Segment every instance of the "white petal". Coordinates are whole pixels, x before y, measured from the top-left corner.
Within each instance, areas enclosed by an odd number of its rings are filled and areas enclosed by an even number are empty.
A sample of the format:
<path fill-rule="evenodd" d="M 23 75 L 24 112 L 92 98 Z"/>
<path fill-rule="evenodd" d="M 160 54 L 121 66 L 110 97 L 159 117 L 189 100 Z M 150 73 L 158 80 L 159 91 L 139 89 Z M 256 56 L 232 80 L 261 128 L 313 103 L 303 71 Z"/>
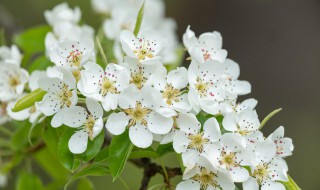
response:
<path fill-rule="evenodd" d="M 7 113 L 10 117 L 11 118 L 15 120 L 22 121 L 30 117 L 30 109 L 26 109 L 18 112 L 14 112 L 13 113 L 12 108 L 15 106 L 16 102 L 12 102 L 8 103 L 6 110 Z M 0 116 L 1 118 L 2 116 L 2 115 Z"/>
<path fill-rule="evenodd" d="M 64 110 L 63 119 L 63 123 L 68 126 L 71 127 L 77 128 L 82 126 L 85 122 L 88 115 L 88 114 L 85 108 L 79 106 L 75 106 Z"/>
<path fill-rule="evenodd" d="M 129 85 L 128 88 L 121 92 L 119 96 L 119 107 L 121 107 L 123 109 L 134 108 L 136 106 L 136 102 L 141 100 L 141 94 L 139 90 L 133 85 Z"/>
<path fill-rule="evenodd" d="M 188 72 L 186 68 L 183 67 L 179 67 L 181 68 L 178 68 L 169 72 L 167 76 L 167 83 L 172 84 L 172 86 L 176 89 L 182 89 L 186 87 L 188 83 Z"/>
<path fill-rule="evenodd" d="M 189 149 L 184 152 L 183 152 L 181 156 L 183 161 L 184 165 L 196 165 L 199 161 L 200 154 L 197 150 Z"/>
<path fill-rule="evenodd" d="M 219 140 L 221 136 L 221 133 L 219 124 L 215 117 L 211 117 L 213 118 L 209 118 L 204 124 L 203 131 L 204 129 L 204 137 L 209 138 L 211 142 L 214 142 Z"/>
<path fill-rule="evenodd" d="M 233 167 L 230 171 L 231 176 L 234 182 L 242 182 L 246 181 L 249 177 L 249 173 L 248 170 L 240 166 L 238 167 Z"/>
<path fill-rule="evenodd" d="M 103 116 L 103 110 L 101 106 L 98 102 L 93 99 L 90 98 L 86 98 L 86 104 L 89 111 L 95 118 L 99 118 Z"/>
<path fill-rule="evenodd" d="M 98 135 L 99 135 L 102 130 L 104 125 L 103 126 L 103 121 L 102 117 L 101 117 L 97 119 L 94 124 L 92 138 L 94 138 Z"/>
<path fill-rule="evenodd" d="M 130 119 L 125 113 L 121 112 L 117 113 L 113 113 L 109 116 L 107 121 L 106 124 L 106 129 L 111 133 L 115 135 L 119 135 L 123 133 L 125 130 L 128 124 Z"/>
<path fill-rule="evenodd" d="M 45 71 L 37 71 L 37 70 L 31 73 L 33 74 L 30 75 L 29 82 L 29 88 L 33 91 L 37 89 L 38 87 L 39 89 L 38 83 L 39 79 L 43 78 L 47 76 Z"/>
<path fill-rule="evenodd" d="M 41 102 L 36 102 L 36 106 L 37 110 L 40 110 L 44 115 L 49 116 L 50 116 L 58 112 L 61 108 L 61 104 L 62 104 L 56 96 L 57 95 L 51 92 L 47 92 L 49 93 L 45 94 Z"/>
<path fill-rule="evenodd" d="M 130 127 L 129 132 L 129 136 L 132 143 L 136 146 L 140 148 L 146 148 L 150 146 L 151 146 L 153 140 L 153 136 L 151 132 L 144 126 L 140 124 L 136 124 L 135 126 Z"/>
<path fill-rule="evenodd" d="M 265 183 L 264 183 L 261 188 L 261 190 L 286 190 L 286 189 L 283 184 L 279 183 L 280 182 L 269 181 Z"/>
<path fill-rule="evenodd" d="M 196 181 L 189 179 L 190 180 L 183 181 L 178 184 L 176 188 L 176 190 L 200 190 L 200 183 Z"/>
<path fill-rule="evenodd" d="M 177 131 L 174 137 L 173 138 L 173 146 L 174 150 L 178 153 L 181 153 L 186 151 L 189 143 L 190 141 L 187 134 L 181 131 Z"/>
<path fill-rule="evenodd" d="M 63 123 L 64 113 L 65 109 L 63 109 L 61 110 L 54 115 L 51 121 L 51 126 L 55 128 L 59 127 L 64 124 Z"/>
<path fill-rule="evenodd" d="M 254 178 L 250 177 L 247 181 L 243 182 L 243 190 L 259 190 L 259 186 L 257 180 Z"/>
<path fill-rule="evenodd" d="M 157 109 L 161 107 L 162 106 L 164 106 L 164 102 L 160 100 L 162 100 L 162 94 L 156 89 L 152 87 L 148 86 L 144 86 L 141 90 L 142 94 L 142 102 L 144 106 L 149 108 L 152 109 Z"/>
<path fill-rule="evenodd" d="M 222 135 L 221 139 L 221 143 L 222 147 L 224 147 L 227 152 L 237 152 L 243 148 L 244 148 L 245 145 L 243 139 L 240 134 L 236 133 L 226 133 Z"/>
<path fill-rule="evenodd" d="M 236 107 L 236 111 L 239 112 L 243 111 L 241 110 L 249 109 L 253 110 L 256 106 L 258 102 L 256 102 L 258 101 L 252 98 L 251 98 L 249 99 L 248 99 L 244 101 Z"/>
<path fill-rule="evenodd" d="M 38 84 L 39 88 L 40 88 L 45 91 L 50 92 L 57 92 L 61 90 L 63 86 L 63 82 L 62 80 L 58 78 L 53 78 L 45 77 L 38 80 Z"/>
<path fill-rule="evenodd" d="M 73 153 L 75 154 L 79 154 L 83 153 L 87 149 L 88 135 L 87 133 L 81 130 L 79 131 L 78 131 L 73 135 L 71 137 L 68 143 L 69 150 Z"/>
<path fill-rule="evenodd" d="M 229 189 L 231 190 L 235 189 L 235 185 L 231 178 L 232 177 L 230 177 L 227 175 L 220 172 L 219 172 L 217 177 L 217 181 L 220 186 L 221 186 L 221 189 L 227 189 L 225 190 Z"/>
<path fill-rule="evenodd" d="M 227 114 L 223 119 L 222 126 L 223 124 L 223 128 L 229 131 L 236 131 L 237 129 L 237 125 L 235 115 L 231 114 Z"/>
<path fill-rule="evenodd" d="M 200 122 L 199 122 L 194 114 L 188 113 L 180 113 L 176 120 L 177 124 L 181 131 L 183 131 L 187 133 L 191 133 L 189 132 L 195 133 L 199 131 L 201 127 L 201 126 Z"/>
<path fill-rule="evenodd" d="M 154 111 L 150 113 L 147 118 L 148 128 L 152 133 L 157 134 L 165 134 L 169 133 L 173 126 L 173 119 L 170 117 L 165 117 Z"/>
<path fill-rule="evenodd" d="M 119 99 L 118 101 L 119 96 L 118 94 L 108 93 L 107 94 L 105 97 L 102 101 L 102 105 L 104 110 L 108 112 L 108 111 L 117 109 L 119 101 Z"/>
<path fill-rule="evenodd" d="M 257 161 L 269 162 L 271 159 L 275 157 L 276 153 L 276 145 L 272 142 L 274 141 L 268 140 L 263 141 L 265 142 L 260 142 L 256 143 L 256 156 Z"/>
<path fill-rule="evenodd" d="M 238 95 L 245 95 L 249 93 L 251 93 L 251 84 L 247 81 L 240 81 L 238 80 L 234 82 L 235 87 L 233 87 L 233 91 L 232 92 L 237 94 Z"/>

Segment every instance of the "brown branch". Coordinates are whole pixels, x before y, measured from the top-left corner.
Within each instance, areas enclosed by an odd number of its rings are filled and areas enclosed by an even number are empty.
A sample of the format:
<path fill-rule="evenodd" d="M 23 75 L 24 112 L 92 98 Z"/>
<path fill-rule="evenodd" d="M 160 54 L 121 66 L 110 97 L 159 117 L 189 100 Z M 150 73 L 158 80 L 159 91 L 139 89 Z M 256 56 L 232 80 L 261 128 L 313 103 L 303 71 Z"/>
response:
<path fill-rule="evenodd" d="M 166 179 L 165 172 L 162 167 L 162 166 L 155 163 L 152 163 L 150 159 L 148 158 L 143 158 L 139 159 L 135 159 L 129 160 L 136 166 L 144 169 L 143 178 L 141 182 L 141 186 L 140 186 L 139 190 L 147 190 L 148 186 L 150 182 L 151 178 L 157 174 L 161 174 L 162 175 L 164 179 L 164 183 L 169 187 L 171 186 L 170 181 L 170 179 L 176 176 L 181 175 L 182 175 L 182 173 L 181 168 L 173 168 L 165 167 L 166 173 L 167 171 L 168 177 L 169 179 Z"/>

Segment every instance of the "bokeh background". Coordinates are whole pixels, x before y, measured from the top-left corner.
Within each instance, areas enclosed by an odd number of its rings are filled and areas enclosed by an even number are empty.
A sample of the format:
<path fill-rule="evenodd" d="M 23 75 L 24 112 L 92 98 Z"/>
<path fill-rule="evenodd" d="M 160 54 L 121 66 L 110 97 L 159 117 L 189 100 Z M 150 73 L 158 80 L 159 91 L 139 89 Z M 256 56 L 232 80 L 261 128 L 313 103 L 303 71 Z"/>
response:
<path fill-rule="evenodd" d="M 304 190 L 320 190 L 320 184 L 320 68 L 320 0 L 167 0 L 167 15 L 176 19 L 178 24 L 178 31 L 180 38 L 189 24 L 198 35 L 204 32 L 216 30 L 222 33 L 224 40 L 224 48 L 228 50 L 228 57 L 239 63 L 241 68 L 241 79 L 250 81 L 252 85 L 252 92 L 248 97 L 255 97 L 259 102 L 257 110 L 261 120 L 274 109 L 282 107 L 283 111 L 271 120 L 263 130 L 267 135 L 281 125 L 286 126 L 286 136 L 293 138 L 295 147 L 294 156 L 287 159 L 289 166 L 289 173 Z M 43 10 L 50 9 L 63 1 L 57 0 L 0 0 L 0 28 L 5 28 L 8 38 L 23 29 L 45 23 L 43 15 Z M 98 27 L 101 21 L 91 8 L 89 0 L 69 0 L 68 3 L 73 6 L 78 5 L 82 9 L 84 21 L 94 27 Z M 133 190 L 138 188 L 142 170 L 128 164 L 123 176 Z M 112 177 L 97 177 L 92 180 L 98 189 L 123 189 L 122 184 L 118 181 L 111 185 Z M 168 155 L 165 159 L 171 166 L 177 163 L 175 156 Z M 153 185 L 162 179 L 159 176 L 152 181 Z"/>

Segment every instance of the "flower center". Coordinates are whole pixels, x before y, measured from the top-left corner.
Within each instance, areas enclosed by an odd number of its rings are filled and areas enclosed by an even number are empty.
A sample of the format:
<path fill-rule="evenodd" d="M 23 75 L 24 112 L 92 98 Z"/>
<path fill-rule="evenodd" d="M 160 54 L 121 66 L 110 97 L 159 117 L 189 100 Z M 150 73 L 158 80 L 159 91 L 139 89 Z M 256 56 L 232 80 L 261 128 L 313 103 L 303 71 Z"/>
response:
<path fill-rule="evenodd" d="M 235 167 L 238 166 L 238 165 L 235 159 L 236 159 L 236 157 L 235 153 L 231 153 L 227 154 L 224 152 L 222 153 L 222 157 L 220 161 L 219 160 L 220 165 L 225 165 L 228 170 L 232 169 L 231 168 L 231 167 Z"/>
<path fill-rule="evenodd" d="M 181 94 L 180 90 L 173 88 L 171 84 L 170 85 L 166 85 L 164 92 L 162 94 L 164 99 L 166 99 L 166 102 L 168 105 L 172 105 L 173 101 L 175 102 L 179 102 L 179 97 Z"/>
<path fill-rule="evenodd" d="M 19 77 L 20 76 L 10 76 L 9 81 L 9 85 L 13 88 L 14 88 L 19 85 L 21 84 Z"/>
<path fill-rule="evenodd" d="M 34 113 L 37 111 L 36 108 L 36 106 L 31 106 L 33 107 L 30 107 L 29 113 L 33 114 Z"/>
<path fill-rule="evenodd" d="M 202 80 L 198 78 L 197 81 L 197 82 L 195 86 L 196 90 L 199 92 L 201 98 L 202 97 L 203 97 L 207 96 L 207 92 L 209 87 L 209 83 L 206 83 L 202 81 Z"/>
<path fill-rule="evenodd" d="M 94 117 L 90 114 L 87 118 L 87 119 L 84 125 L 85 131 L 88 133 L 90 140 L 93 140 L 93 129 L 95 122 L 95 121 Z"/>
<path fill-rule="evenodd" d="M 129 125 L 130 126 L 132 126 L 136 124 L 136 123 L 140 123 L 146 126 L 147 125 L 147 121 L 145 120 L 145 116 L 149 114 L 151 111 L 150 109 L 143 107 L 142 106 L 140 102 L 138 102 L 135 108 L 132 108 L 124 110 L 124 112 L 130 116 L 131 118 Z"/>
<path fill-rule="evenodd" d="M 67 62 L 69 62 L 72 67 L 74 67 L 79 68 L 80 66 L 82 54 L 82 52 L 81 52 L 77 49 L 72 51 L 71 51 L 67 57 Z"/>
<path fill-rule="evenodd" d="M 202 50 L 203 52 L 203 56 L 205 61 L 211 60 L 211 54 L 207 52 L 209 51 L 205 50 L 207 51 Z"/>
<path fill-rule="evenodd" d="M 142 42 L 141 46 L 135 50 L 133 51 L 137 56 L 139 61 L 144 60 L 147 58 L 152 58 L 154 57 L 153 52 L 154 52 L 150 46 L 150 44 L 148 40 L 144 40 L 140 38 L 139 41 L 140 42 Z"/>
<path fill-rule="evenodd" d="M 263 180 L 269 177 L 268 176 L 268 175 L 270 172 L 267 165 L 265 164 L 261 164 L 259 165 L 258 165 L 253 173 L 253 176 L 257 178 L 258 179 L 261 184 Z"/>
<path fill-rule="evenodd" d="M 115 84 L 115 82 L 110 80 L 106 77 L 105 76 L 102 80 L 101 85 L 100 83 L 101 87 L 100 93 L 104 96 L 109 92 L 114 94 L 118 93 L 117 90 L 117 89 L 114 84 Z"/>
<path fill-rule="evenodd" d="M 62 91 L 59 95 L 60 99 L 63 104 L 62 107 L 65 106 L 70 107 L 72 103 L 70 99 L 71 99 L 72 95 L 73 97 L 72 91 L 69 90 L 67 85 L 65 83 L 62 90 Z"/>
<path fill-rule="evenodd" d="M 209 139 L 203 137 L 203 133 L 200 133 L 196 134 L 189 134 L 188 139 L 191 141 L 188 146 L 188 149 L 195 149 L 199 152 L 202 153 L 203 151 L 203 147 L 204 149 L 203 145 L 208 143 L 209 141 Z"/>
<path fill-rule="evenodd" d="M 209 171 L 205 168 L 201 168 L 200 174 L 197 174 L 197 175 L 193 177 L 193 179 L 199 182 L 200 182 L 202 190 L 203 189 L 207 189 L 208 186 L 216 187 L 220 187 L 219 186 L 216 180 L 214 179 L 218 176 L 216 174 L 210 171 Z"/>
<path fill-rule="evenodd" d="M 134 84 L 138 89 L 141 89 L 143 86 L 146 80 L 142 73 L 139 72 L 131 74 L 131 79 L 130 84 Z"/>

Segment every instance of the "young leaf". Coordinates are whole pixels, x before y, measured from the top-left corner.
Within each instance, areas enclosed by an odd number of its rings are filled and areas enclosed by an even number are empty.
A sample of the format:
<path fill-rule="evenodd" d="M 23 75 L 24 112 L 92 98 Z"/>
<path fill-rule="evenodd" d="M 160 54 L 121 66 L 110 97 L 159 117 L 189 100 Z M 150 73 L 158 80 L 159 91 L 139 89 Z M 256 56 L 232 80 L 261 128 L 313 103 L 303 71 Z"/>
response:
<path fill-rule="evenodd" d="M 58 147 L 58 153 L 59 159 L 63 166 L 67 169 L 73 172 L 75 170 L 81 165 L 80 155 L 75 155 L 70 152 L 68 145 L 69 140 L 74 133 L 74 129 L 70 128 L 67 128 L 60 138 L 59 140 Z"/>
<path fill-rule="evenodd" d="M 144 1 L 140 9 L 137 17 L 135 26 L 134 31 L 134 35 L 137 36 L 140 30 L 140 29 L 142 22 L 144 11 L 144 6 L 145 2 Z"/>
<path fill-rule="evenodd" d="M 43 97 L 47 92 L 39 88 L 39 89 L 36 90 L 28 94 L 19 100 L 15 105 L 12 110 L 14 112 L 16 112 L 21 111 L 34 105 L 35 102 L 41 101 Z"/>
<path fill-rule="evenodd" d="M 94 186 L 92 182 L 87 178 L 81 178 L 79 181 L 78 185 L 77 186 L 77 190 L 94 190 Z"/>
<path fill-rule="evenodd" d="M 96 156 L 94 161 L 96 162 L 100 162 L 108 160 L 109 156 L 109 147 L 107 147 L 103 149 L 96 155 L 98 156 Z"/>
<path fill-rule="evenodd" d="M 42 26 L 40 26 L 29 29 L 18 35 L 14 38 L 14 43 L 18 45 L 22 50 L 28 53 L 32 53 L 43 52 L 45 51 L 45 45 L 44 43 L 46 34 L 52 29 L 49 26 L 45 25 Z"/>
<path fill-rule="evenodd" d="M 29 72 L 31 73 L 36 70 L 44 70 L 49 66 L 53 65 L 51 61 L 44 55 L 40 55 L 42 56 L 37 57 L 30 65 L 28 69 Z"/>
<path fill-rule="evenodd" d="M 38 176 L 24 172 L 22 172 L 19 176 L 18 178 L 16 190 L 24 190 L 28 189 L 37 190 L 43 190 L 43 186 L 41 181 Z"/>
<path fill-rule="evenodd" d="M 275 115 L 282 110 L 282 108 L 278 108 L 280 109 L 277 109 L 272 112 L 264 118 L 260 125 L 259 130 L 261 130 L 266 123 Z"/>
<path fill-rule="evenodd" d="M 133 149 L 133 145 L 130 140 L 129 137 L 128 130 L 123 133 L 123 134 L 116 136 L 114 136 L 111 142 L 109 149 L 109 165 L 111 174 L 113 178 L 113 180 L 116 180 L 121 174 L 132 150 Z"/>
<path fill-rule="evenodd" d="M 158 158 L 159 156 L 157 152 L 155 152 L 152 148 L 149 148 L 145 149 L 141 149 L 133 150 L 131 153 L 129 158 L 131 159 L 144 158 Z"/>
<path fill-rule="evenodd" d="M 94 158 L 99 152 L 103 144 L 104 140 L 104 131 L 100 131 L 102 132 L 92 140 L 94 141 L 90 141 L 89 139 L 87 149 L 82 155 L 82 160 L 86 162 L 88 162 Z"/>
<path fill-rule="evenodd" d="M 288 176 L 289 180 L 288 182 L 282 182 L 283 184 L 286 188 L 286 190 L 301 190 L 301 189 L 290 176 Z"/>

